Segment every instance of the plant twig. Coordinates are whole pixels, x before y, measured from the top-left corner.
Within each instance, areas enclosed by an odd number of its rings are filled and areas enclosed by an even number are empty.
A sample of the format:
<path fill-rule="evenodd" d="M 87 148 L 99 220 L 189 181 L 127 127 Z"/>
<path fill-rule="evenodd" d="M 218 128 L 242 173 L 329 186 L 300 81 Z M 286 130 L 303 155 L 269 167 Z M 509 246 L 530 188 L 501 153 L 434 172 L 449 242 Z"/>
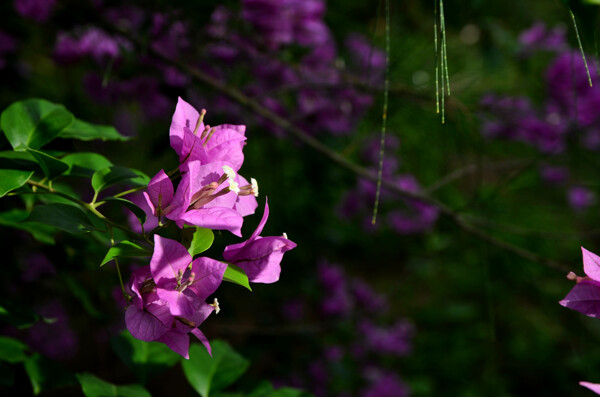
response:
<path fill-rule="evenodd" d="M 264 118 L 292 136 L 337 164 L 357 175 L 370 181 L 377 182 L 377 174 L 349 160 L 337 152 L 328 147 L 299 127 L 265 107 L 239 90 L 224 83 L 176 58 L 169 57 L 150 47 L 146 47 L 148 54 L 153 56 L 168 64 L 172 65 L 189 75 L 192 79 L 225 95 L 249 110 L 254 114 Z M 528 260 L 542 264 L 562 272 L 567 272 L 571 269 L 568 264 L 550 259 L 500 239 L 475 226 L 464 219 L 462 215 L 456 212 L 440 201 L 425 193 L 419 192 L 411 192 L 404 190 L 389 180 L 382 178 L 381 183 L 383 187 L 402 197 L 421 201 L 437 207 L 440 213 L 468 233 L 473 235 L 484 241 Z M 130 35 L 124 30 L 117 31 L 139 46 L 143 46 L 143 42 Z"/>

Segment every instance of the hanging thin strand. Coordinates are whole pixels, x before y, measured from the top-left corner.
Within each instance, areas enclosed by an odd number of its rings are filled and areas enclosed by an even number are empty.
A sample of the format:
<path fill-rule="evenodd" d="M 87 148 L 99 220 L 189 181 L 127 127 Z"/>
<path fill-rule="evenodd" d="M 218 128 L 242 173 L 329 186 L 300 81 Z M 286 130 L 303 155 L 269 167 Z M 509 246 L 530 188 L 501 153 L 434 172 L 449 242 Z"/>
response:
<path fill-rule="evenodd" d="M 440 22 L 442 37 L 442 50 L 443 54 L 442 54 L 444 65 L 444 70 L 446 82 L 447 95 L 449 96 L 451 95 L 450 91 L 449 76 L 447 56 L 446 32 L 445 21 L 444 11 L 443 4 L 443 0 L 440 0 Z"/>
<path fill-rule="evenodd" d="M 385 77 L 384 96 L 382 116 L 382 122 L 379 157 L 379 167 L 378 172 L 376 194 L 372 217 L 371 223 L 375 225 L 377 217 L 381 190 L 381 183 L 383 176 L 383 165 L 384 159 L 385 139 L 387 120 L 388 97 L 389 87 L 389 75 L 390 53 L 390 19 L 389 0 L 385 0 L 385 18 L 386 62 Z"/>
<path fill-rule="evenodd" d="M 439 80 L 438 56 L 438 35 L 437 20 L 438 16 L 437 5 L 437 0 L 434 0 L 434 51 L 435 55 L 434 59 L 435 67 L 435 76 L 436 98 L 436 113 L 439 114 L 440 112 L 440 103 Z"/>
<path fill-rule="evenodd" d="M 571 9 L 569 7 L 568 9 L 571 16 L 575 31 L 579 47 L 584 63 L 589 83 L 590 87 L 592 86 L 592 82 L 585 55 L 580 37 L 577 26 L 575 17 Z"/>

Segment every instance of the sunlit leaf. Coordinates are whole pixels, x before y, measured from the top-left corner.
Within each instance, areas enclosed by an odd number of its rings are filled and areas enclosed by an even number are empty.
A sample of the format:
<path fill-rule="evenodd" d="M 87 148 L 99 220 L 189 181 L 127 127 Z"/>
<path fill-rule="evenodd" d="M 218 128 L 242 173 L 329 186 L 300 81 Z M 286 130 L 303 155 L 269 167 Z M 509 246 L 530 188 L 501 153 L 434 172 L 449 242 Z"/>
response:
<path fill-rule="evenodd" d="M 252 290 L 249 284 L 249 280 L 247 275 L 245 274 L 244 270 L 237 266 L 229 263 L 222 280 L 237 284 L 246 288 L 251 291 Z"/>
<path fill-rule="evenodd" d="M 61 160 L 69 166 L 69 170 L 65 174 L 75 176 L 91 177 L 96 171 L 112 166 L 111 162 L 103 156 L 99 154 L 91 152 L 87 152 L 83 153 L 75 153 L 64 156 Z"/>
<path fill-rule="evenodd" d="M 209 397 L 211 393 L 217 392 L 234 383 L 247 369 L 250 362 L 233 350 L 226 342 L 218 340 L 211 341 L 212 354 L 212 358 L 203 346 L 196 344 L 190 345 L 190 360 L 182 360 L 182 364 L 186 378 L 192 387 L 203 397 Z"/>
<path fill-rule="evenodd" d="M 152 254 L 145 248 L 135 243 L 128 241 L 122 241 L 113 246 L 109 250 L 102 261 L 100 266 L 102 266 L 108 262 L 116 258 L 123 257 L 148 257 Z"/>
<path fill-rule="evenodd" d="M 0 126 L 14 150 L 24 150 L 28 148 L 35 149 L 39 149 L 43 146 L 51 141 L 72 124 L 74 119 L 73 115 L 61 105 L 56 104 L 42 99 L 30 99 L 14 103 L 4 110 L 0 116 Z"/>
<path fill-rule="evenodd" d="M 11 191 L 16 189 L 24 185 L 29 179 L 33 175 L 33 171 L 10 170 L 2 169 L 0 171 L 0 197 L 2 197 Z"/>
<path fill-rule="evenodd" d="M 70 126 L 60 133 L 59 138 L 69 138 L 87 141 L 92 140 L 117 140 L 124 141 L 130 139 L 122 135 L 112 126 L 97 125 L 85 122 L 76 118 Z"/>
<path fill-rule="evenodd" d="M 210 248 L 214 240 L 214 234 L 212 230 L 205 228 L 197 227 L 193 234 L 191 243 L 190 247 L 188 251 L 192 257 L 205 251 Z"/>

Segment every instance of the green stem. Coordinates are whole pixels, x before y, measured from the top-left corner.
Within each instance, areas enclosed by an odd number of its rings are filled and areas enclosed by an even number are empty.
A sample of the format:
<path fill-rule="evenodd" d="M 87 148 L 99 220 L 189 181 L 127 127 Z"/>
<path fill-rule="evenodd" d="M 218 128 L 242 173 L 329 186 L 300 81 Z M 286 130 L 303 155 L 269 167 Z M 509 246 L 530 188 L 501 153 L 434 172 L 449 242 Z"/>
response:
<path fill-rule="evenodd" d="M 375 200 L 371 222 L 375 226 L 377 217 L 381 191 L 381 183 L 383 176 L 384 155 L 385 145 L 385 139 L 387 123 L 388 97 L 389 89 L 389 75 L 390 53 L 390 19 L 389 0 L 386 0 L 385 5 L 385 26 L 386 48 L 386 59 L 385 80 L 384 97 L 382 115 L 382 122 L 380 142 L 379 162 Z"/>

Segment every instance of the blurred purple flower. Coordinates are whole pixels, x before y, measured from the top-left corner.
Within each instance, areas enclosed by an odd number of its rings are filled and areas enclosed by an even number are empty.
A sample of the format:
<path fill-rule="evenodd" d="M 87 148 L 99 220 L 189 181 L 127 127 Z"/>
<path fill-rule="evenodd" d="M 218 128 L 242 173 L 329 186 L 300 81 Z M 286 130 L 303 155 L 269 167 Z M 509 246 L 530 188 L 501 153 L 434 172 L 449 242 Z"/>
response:
<path fill-rule="evenodd" d="M 542 165 L 539 169 L 540 177 L 546 182 L 550 184 L 557 185 L 562 185 L 568 180 L 569 176 L 569 171 L 566 167 L 560 166 L 546 165 Z"/>
<path fill-rule="evenodd" d="M 379 354 L 385 354 L 397 356 L 404 356 L 411 352 L 411 342 L 414 332 L 413 325 L 403 319 L 397 321 L 395 324 L 387 328 L 377 326 L 369 320 L 364 320 L 359 326 L 360 333 L 364 335 L 364 343 L 367 348 L 373 352 Z"/>
<path fill-rule="evenodd" d="M 582 186 L 572 186 L 568 191 L 568 200 L 569 204 L 573 210 L 578 211 L 582 211 L 588 208 L 593 205 L 596 201 L 596 195 L 591 191 L 587 188 Z"/>
<path fill-rule="evenodd" d="M 382 79 L 385 68 L 385 53 L 381 50 L 375 47 L 362 35 L 354 33 L 347 36 L 345 43 L 349 51 L 350 58 L 356 69 L 358 74 L 367 81 L 373 80 L 378 81 Z"/>
<path fill-rule="evenodd" d="M 322 0 L 242 0 L 242 15 L 262 36 L 265 42 L 272 48 L 276 48 L 280 45 L 296 43 L 305 46 L 310 46 L 322 44 L 329 39 L 330 35 L 329 31 L 322 19 L 326 7 Z"/>
<path fill-rule="evenodd" d="M 16 51 L 18 47 L 18 43 L 17 39 L 10 35 L 0 30 L 0 70 L 4 68 L 6 61 L 4 58 L 5 55 Z"/>
<path fill-rule="evenodd" d="M 388 371 L 377 371 L 377 374 L 370 376 L 373 378 L 369 386 L 361 391 L 360 397 L 402 397 L 409 396 L 410 390 L 407 385 L 404 384 L 395 373 Z"/>
<path fill-rule="evenodd" d="M 17 13 L 21 15 L 22 17 L 30 19 L 40 23 L 47 21 L 51 15 L 56 2 L 56 0 L 14 0 L 13 4 Z"/>
<path fill-rule="evenodd" d="M 376 292 L 368 283 L 361 279 L 354 279 L 351 286 L 357 306 L 362 307 L 367 313 L 381 314 L 388 310 L 389 302 L 385 296 Z"/>
<path fill-rule="evenodd" d="M 58 301 L 50 301 L 37 309 L 36 312 L 47 320 L 39 321 L 29 328 L 26 337 L 26 341 L 32 348 L 53 359 L 60 360 L 66 360 L 71 358 L 77 353 L 78 345 L 78 338 L 77 333 L 73 331 L 69 325 L 67 312 L 62 304 Z"/>
<path fill-rule="evenodd" d="M 566 29 L 562 26 L 557 26 L 550 30 L 546 28 L 546 25 L 542 22 L 536 22 L 532 27 L 522 32 L 519 37 L 519 42 L 522 46 L 521 51 L 524 55 L 529 55 L 537 51 L 549 51 L 559 53 L 568 50 L 568 45 L 566 39 Z"/>
<path fill-rule="evenodd" d="M 48 259 L 45 255 L 38 253 L 33 253 L 26 257 L 24 261 L 25 263 L 25 267 L 21 275 L 22 280 L 26 282 L 32 282 L 37 280 L 41 277 L 45 275 L 56 275 L 56 269 L 52 263 Z"/>

